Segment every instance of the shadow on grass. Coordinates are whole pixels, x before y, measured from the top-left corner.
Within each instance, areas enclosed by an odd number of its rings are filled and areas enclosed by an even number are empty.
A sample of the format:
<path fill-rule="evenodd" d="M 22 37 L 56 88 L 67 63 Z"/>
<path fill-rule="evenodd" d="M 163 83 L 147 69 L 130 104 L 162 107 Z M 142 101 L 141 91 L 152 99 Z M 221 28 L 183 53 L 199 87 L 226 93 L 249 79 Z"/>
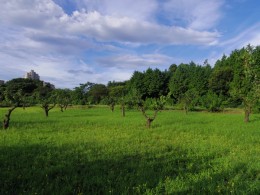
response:
<path fill-rule="evenodd" d="M 117 154 L 113 155 L 104 154 L 101 152 L 105 148 L 101 148 L 92 143 L 84 143 L 81 149 L 70 146 L 55 147 L 50 145 L 36 145 L 13 147 L 0 147 L 0 194 L 103 194 L 142 194 L 150 190 L 155 194 L 159 184 L 167 178 L 174 180 L 178 177 L 188 181 L 189 186 L 174 192 L 183 194 L 203 192 L 211 192 L 210 188 L 216 188 L 220 180 L 226 183 L 225 176 L 228 180 L 236 176 L 236 171 L 230 169 L 230 172 L 213 175 L 212 180 L 202 178 L 198 181 L 191 181 L 189 177 L 199 174 L 203 171 L 212 169 L 211 163 L 216 156 L 205 156 L 189 155 L 186 150 L 169 148 L 159 156 L 156 154 L 145 154 L 121 155 Z M 159 193 L 166 193 L 166 187 L 161 189 Z M 224 174 L 224 178 L 221 174 Z"/>

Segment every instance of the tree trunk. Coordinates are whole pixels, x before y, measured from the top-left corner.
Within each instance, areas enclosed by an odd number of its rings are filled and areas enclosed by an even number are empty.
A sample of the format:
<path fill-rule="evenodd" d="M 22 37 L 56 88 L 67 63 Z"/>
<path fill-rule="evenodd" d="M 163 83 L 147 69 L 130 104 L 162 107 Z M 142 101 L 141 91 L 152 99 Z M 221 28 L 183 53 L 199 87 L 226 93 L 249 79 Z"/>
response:
<path fill-rule="evenodd" d="M 113 113 L 114 111 L 114 105 L 112 105 L 114 104 L 110 105 L 110 108 Z"/>
<path fill-rule="evenodd" d="M 121 111 L 122 109 L 122 116 L 125 117 L 125 106 L 122 106 Z"/>
<path fill-rule="evenodd" d="M 45 116 L 48 117 L 48 113 L 49 111 L 47 107 L 44 108 L 45 114 Z"/>
<path fill-rule="evenodd" d="M 154 119 L 148 118 L 147 119 L 147 125 L 146 123 L 147 128 L 150 128 L 151 127 L 151 123 L 152 123 Z"/>
<path fill-rule="evenodd" d="M 151 127 L 151 124 L 155 119 L 159 110 L 155 110 L 154 115 L 153 117 L 149 117 L 145 112 L 145 110 L 142 106 L 141 109 L 140 109 L 146 119 L 146 127 L 149 128 Z"/>
<path fill-rule="evenodd" d="M 63 111 L 64 106 L 62 105 L 60 105 L 60 109 L 62 113 L 64 110 Z"/>
<path fill-rule="evenodd" d="M 246 109 L 245 112 L 244 122 L 248 123 L 249 122 L 250 110 L 248 109 Z"/>
<path fill-rule="evenodd" d="M 188 108 L 187 105 L 184 106 L 185 113 L 187 116 L 188 112 Z"/>
<path fill-rule="evenodd" d="M 5 115 L 5 119 L 3 121 L 3 129 L 7 129 L 9 127 L 10 117 L 12 112 L 16 107 L 16 106 L 8 110 L 7 114 Z"/>
<path fill-rule="evenodd" d="M 48 114 L 50 110 L 54 108 L 56 104 L 52 105 L 52 106 L 48 104 L 44 104 L 46 105 L 42 105 L 42 107 L 45 113 L 45 116 L 48 117 Z"/>

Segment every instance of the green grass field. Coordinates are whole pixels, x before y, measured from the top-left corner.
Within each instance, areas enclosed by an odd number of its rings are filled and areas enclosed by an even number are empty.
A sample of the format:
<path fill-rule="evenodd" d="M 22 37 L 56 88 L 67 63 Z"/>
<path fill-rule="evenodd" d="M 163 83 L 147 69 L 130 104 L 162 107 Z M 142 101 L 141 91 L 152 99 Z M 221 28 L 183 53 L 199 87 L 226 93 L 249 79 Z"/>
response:
<path fill-rule="evenodd" d="M 217 194 L 260 194 L 260 115 L 252 115 L 250 124 L 243 123 L 243 113 L 220 113 L 192 112 L 187 115 L 180 111 L 161 111 L 149 130 L 145 126 L 145 119 L 140 112 L 134 110 L 126 112 L 126 117 L 122 118 L 118 107 L 113 114 L 107 107 L 89 108 L 70 108 L 62 114 L 58 109 L 50 110 L 48 119 L 44 115 L 43 111 L 39 108 L 17 108 L 12 114 L 9 130 L 0 130 L 0 194 Z M 0 115 L 2 119 L 7 108 L 0 108 Z"/>

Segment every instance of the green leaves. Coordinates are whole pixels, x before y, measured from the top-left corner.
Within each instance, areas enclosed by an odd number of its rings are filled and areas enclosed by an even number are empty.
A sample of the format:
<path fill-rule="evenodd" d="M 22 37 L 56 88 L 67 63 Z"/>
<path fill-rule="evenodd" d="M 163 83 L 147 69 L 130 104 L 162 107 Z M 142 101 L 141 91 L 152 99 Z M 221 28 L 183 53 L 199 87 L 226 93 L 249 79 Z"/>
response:
<path fill-rule="evenodd" d="M 128 85 L 130 93 L 137 95 L 142 99 L 144 100 L 147 98 L 158 98 L 162 95 L 166 95 L 168 92 L 168 87 L 166 83 L 168 82 L 168 76 L 166 72 L 163 72 L 158 69 L 154 69 L 148 68 L 147 70 L 142 73 L 137 71 L 136 70 L 130 80 Z"/>
<path fill-rule="evenodd" d="M 88 101 L 91 103 L 97 104 L 101 102 L 100 101 L 108 95 L 108 90 L 106 86 L 102 84 L 96 84 L 92 86 L 89 90 L 87 94 L 88 98 Z"/>
<path fill-rule="evenodd" d="M 249 120 L 249 115 L 252 109 L 252 108 L 257 102 L 260 96 L 259 90 L 260 76 L 259 78 L 260 73 L 260 69 L 259 68 L 260 64 L 258 64 L 260 56 L 258 55 L 259 51 L 256 54 L 255 50 L 256 49 L 249 45 L 246 48 L 242 48 L 241 50 L 236 53 L 239 56 L 234 71 L 234 78 L 231 84 L 231 93 L 233 97 L 238 97 L 242 100 L 245 112 L 246 112 L 246 117 L 245 121 L 248 122 Z M 257 49 L 259 50 L 259 47 Z"/>
<path fill-rule="evenodd" d="M 218 95 L 215 93 L 211 91 L 209 91 L 204 97 L 203 95 L 202 102 L 203 104 L 209 112 L 216 112 L 221 110 L 223 105 L 223 97 L 222 95 Z"/>
<path fill-rule="evenodd" d="M 145 100 L 139 100 L 141 101 L 137 102 L 137 106 L 140 107 L 141 107 L 146 110 L 147 109 L 156 110 L 160 111 L 158 110 L 163 110 L 165 105 L 167 101 L 167 97 L 165 96 L 160 96 L 160 98 L 148 98 Z"/>
<path fill-rule="evenodd" d="M 19 106 L 23 105 L 28 102 L 29 102 L 30 98 L 39 85 L 38 81 L 34 81 L 34 80 L 18 78 L 19 79 L 14 79 L 7 82 L 6 85 L 5 89 L 4 94 L 5 99 L 8 104 L 14 106 L 12 105 Z"/>
<path fill-rule="evenodd" d="M 209 65 L 205 66 L 198 66 L 192 62 L 189 64 L 180 64 L 172 76 L 169 83 L 169 88 L 172 95 L 176 100 L 180 102 L 185 95 L 184 95 L 187 91 L 192 89 L 196 91 L 201 96 L 207 93 L 208 87 L 208 81 L 212 71 L 211 67 Z"/>
<path fill-rule="evenodd" d="M 215 68 L 213 71 L 211 76 L 209 80 L 209 87 L 212 91 L 218 95 L 220 95 L 229 96 L 230 82 L 232 81 L 233 77 L 233 70 L 230 68 L 232 67 L 223 67 L 219 68 Z"/>

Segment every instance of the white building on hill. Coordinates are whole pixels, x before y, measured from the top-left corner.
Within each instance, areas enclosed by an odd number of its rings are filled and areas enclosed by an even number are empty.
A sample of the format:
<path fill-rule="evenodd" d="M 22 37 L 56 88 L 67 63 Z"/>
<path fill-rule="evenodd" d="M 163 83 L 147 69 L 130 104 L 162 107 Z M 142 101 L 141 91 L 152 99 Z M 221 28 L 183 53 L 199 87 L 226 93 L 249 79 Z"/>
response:
<path fill-rule="evenodd" d="M 40 76 L 33 70 L 31 70 L 31 71 L 26 73 L 24 78 L 36 80 L 40 80 Z"/>

